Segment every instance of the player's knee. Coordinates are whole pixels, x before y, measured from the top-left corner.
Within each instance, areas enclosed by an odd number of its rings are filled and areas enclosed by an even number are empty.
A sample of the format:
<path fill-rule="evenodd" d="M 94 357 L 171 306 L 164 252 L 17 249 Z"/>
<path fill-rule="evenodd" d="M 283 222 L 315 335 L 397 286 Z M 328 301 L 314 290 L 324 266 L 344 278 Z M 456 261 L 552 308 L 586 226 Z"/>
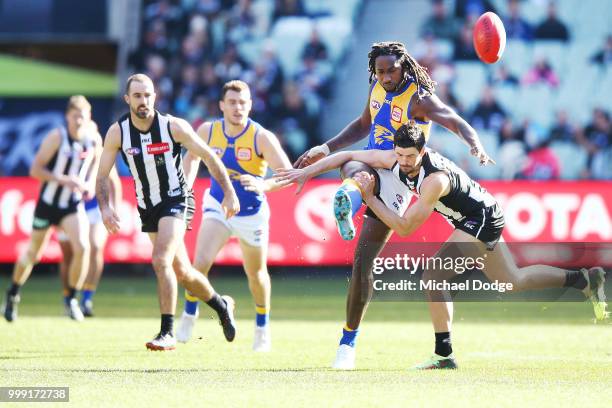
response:
<path fill-rule="evenodd" d="M 170 258 L 164 254 L 154 254 L 152 257 L 152 264 L 155 271 L 157 273 L 168 270 L 172 268 L 172 263 Z"/>
<path fill-rule="evenodd" d="M 180 261 L 176 260 L 173 263 L 173 267 L 177 280 L 181 284 L 185 283 L 183 282 L 188 282 L 192 280 L 192 270 L 189 265 L 187 265 Z"/>
<path fill-rule="evenodd" d="M 201 273 L 206 274 L 208 273 L 213 264 L 214 260 L 212 259 L 202 258 L 204 259 L 197 259 L 193 265 L 195 269 Z"/>
<path fill-rule="evenodd" d="M 81 257 L 88 253 L 90 249 L 89 243 L 84 241 L 78 241 L 71 244 L 71 247 L 73 254 L 74 257 Z"/>

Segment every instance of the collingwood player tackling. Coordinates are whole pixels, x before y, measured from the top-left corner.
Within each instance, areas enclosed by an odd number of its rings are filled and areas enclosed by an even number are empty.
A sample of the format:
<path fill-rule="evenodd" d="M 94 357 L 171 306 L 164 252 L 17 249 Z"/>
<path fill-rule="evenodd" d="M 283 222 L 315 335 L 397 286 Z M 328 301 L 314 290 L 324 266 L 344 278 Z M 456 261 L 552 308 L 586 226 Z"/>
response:
<path fill-rule="evenodd" d="M 493 196 L 450 160 L 425 146 L 425 135 L 415 122 L 411 121 L 398 128 L 394 135 L 392 150 L 351 151 L 337 153 L 303 169 L 277 170 L 282 182 L 297 182 L 299 190 L 307 180 L 314 176 L 339 167 L 350 160 L 358 160 L 374 168 L 388 169 L 393 173 L 395 193 L 407 201 L 413 193 L 418 199 L 400 216 L 374 195 L 375 176 L 365 172 L 359 172 L 353 178 L 369 208 L 390 228 L 401 236 L 409 235 L 422 225 L 434 211 L 441 214 L 455 229 L 435 256 L 436 258 L 483 257 L 484 263 L 482 270 L 489 280 L 508 284 L 512 291 L 549 288 L 572 287 L 580 290 L 592 301 L 597 319 L 603 319 L 607 316 L 604 290 L 605 273 L 601 267 L 585 268 L 579 271 L 567 270 L 545 265 L 534 265 L 518 268 L 506 245 L 500 244 L 505 223 L 503 211 Z M 453 312 L 452 301 L 447 291 L 427 290 L 432 322 L 436 336 L 436 346 L 434 354 L 428 361 L 416 367 L 420 369 L 451 369 L 457 367 L 451 348 L 450 334 Z M 432 283 L 428 287 L 438 287 L 437 282 L 448 281 L 457 275 L 457 271 L 433 268 L 424 270 L 423 281 Z M 354 348 L 347 349 L 341 344 L 334 367 L 342 369 L 353 369 L 355 364 Z M 373 280 L 371 269 L 367 281 Z"/>
<path fill-rule="evenodd" d="M 124 99 L 131 110 L 109 128 L 105 140 L 97 178 L 96 191 L 104 224 L 110 233 L 116 233 L 120 227 L 120 219 L 110 202 L 108 177 L 117 153 L 121 153 L 134 179 L 138 209 L 142 225 L 142 231 L 148 234 L 153 245 L 152 261 L 158 282 L 158 293 L 161 315 L 161 331 L 145 346 L 151 350 L 170 350 L 175 348 L 176 341 L 173 331 L 173 321 L 177 297 L 177 282 L 206 303 L 217 312 L 227 341 L 233 341 L 236 331 L 233 317 L 234 301 L 230 297 L 218 295 L 205 276 L 192 268 L 186 249 L 183 238 L 195 209 L 193 196 L 187 186 L 183 171 L 181 151 L 182 147 L 201 158 L 224 192 L 224 198 L 221 207 L 225 217 L 230 217 L 239 211 L 239 202 L 223 164 L 209 147 L 205 145 L 185 120 L 160 113 L 154 109 L 155 93 L 151 79 L 142 73 L 128 77 Z"/>

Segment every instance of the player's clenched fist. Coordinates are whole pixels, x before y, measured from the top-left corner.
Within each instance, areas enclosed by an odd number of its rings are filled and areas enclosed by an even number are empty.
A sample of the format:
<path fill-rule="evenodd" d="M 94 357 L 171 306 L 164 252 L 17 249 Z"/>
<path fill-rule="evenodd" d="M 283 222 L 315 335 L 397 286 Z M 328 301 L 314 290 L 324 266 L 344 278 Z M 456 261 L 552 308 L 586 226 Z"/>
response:
<path fill-rule="evenodd" d="M 353 178 L 358 184 L 365 200 L 367 198 L 374 194 L 375 182 L 374 176 L 366 172 L 358 172 Z"/>
<path fill-rule="evenodd" d="M 221 204 L 222 209 L 223 208 L 226 218 L 230 218 L 240 211 L 240 206 L 238 198 L 236 194 L 226 194 Z"/>
<path fill-rule="evenodd" d="M 300 156 L 296 161 L 293 166 L 299 169 L 310 165 L 318 161 L 327 156 L 330 152 L 329 147 L 325 144 L 323 144 L 312 148 Z"/>

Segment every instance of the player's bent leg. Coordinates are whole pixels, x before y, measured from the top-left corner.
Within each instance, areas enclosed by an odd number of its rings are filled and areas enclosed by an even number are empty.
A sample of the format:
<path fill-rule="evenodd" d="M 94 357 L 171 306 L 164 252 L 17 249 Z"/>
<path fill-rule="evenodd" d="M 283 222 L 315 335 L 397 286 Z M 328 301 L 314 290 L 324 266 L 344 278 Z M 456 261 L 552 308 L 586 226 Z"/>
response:
<path fill-rule="evenodd" d="M 340 236 L 345 240 L 352 240 L 355 236 L 355 228 L 353 218 L 360 208 L 363 202 L 362 194 L 358 184 L 351 178 L 357 173 L 363 171 L 373 174 L 375 173 L 371 167 L 363 163 L 355 161 L 351 161 L 344 164 L 341 169 L 341 173 L 343 182 L 335 194 L 333 202 L 334 214 Z"/>
<path fill-rule="evenodd" d="M 0 307 L 5 319 L 9 322 L 16 320 L 18 313 L 18 305 L 20 301 L 20 297 L 19 293 L 22 286 L 24 285 L 30 274 L 34 265 L 39 262 L 50 236 L 50 228 L 43 229 L 33 229 L 28 248 L 20 257 L 13 270 L 12 281 L 11 285 L 8 290 Z"/>
<path fill-rule="evenodd" d="M 271 349 L 271 333 L 269 321 L 271 290 L 271 283 L 269 274 L 266 263 L 267 259 L 267 237 L 266 242 L 259 246 L 254 246 L 241 239 L 240 244 L 243 255 L 243 262 L 245 271 L 247 275 L 250 290 L 255 303 L 256 315 L 256 321 L 253 345 L 253 350 L 257 352 L 269 352 Z"/>
<path fill-rule="evenodd" d="M 85 317 L 93 317 L 93 298 L 103 271 L 104 261 L 104 250 L 108 236 L 108 232 L 102 223 L 90 224 L 90 232 L 89 237 L 90 247 L 89 268 L 84 282 L 80 306 Z"/>
<path fill-rule="evenodd" d="M 183 242 L 179 247 L 173 265 L 178 278 L 183 286 L 191 293 L 200 299 L 204 300 L 217 314 L 226 340 L 230 342 L 234 340 L 236 333 L 236 328 L 234 316 L 235 302 L 230 296 L 221 296 L 215 292 L 206 276 L 193 269 L 189 261 L 187 251 Z"/>
<path fill-rule="evenodd" d="M 67 237 L 71 245 L 72 257 L 68 274 L 68 286 L 67 303 L 65 306 L 65 314 L 72 319 L 78 321 L 82 321 L 84 317 L 78 303 L 76 296 L 76 292 L 81 289 L 87 273 L 89 261 L 89 222 L 83 209 L 79 208 L 77 212 L 66 216 L 62 219 L 60 224 Z"/>
<path fill-rule="evenodd" d="M 188 289 L 186 289 L 185 294 L 185 307 L 183 311 L 177 332 L 177 340 L 184 343 L 188 342 L 191 338 L 196 321 L 199 315 L 198 301 L 201 299 L 205 301 L 210 301 L 215 292 L 207 278 L 208 273 L 213 264 L 218 253 L 228 240 L 230 236 L 230 232 L 228 228 L 225 224 L 218 220 L 205 217 L 201 223 L 196 244 L 196 252 L 194 266 L 195 269 L 200 272 L 204 279 L 192 277 L 204 287 L 194 289 L 204 297 L 200 298 Z M 177 258 L 175 269 L 182 267 L 186 264 L 181 258 Z M 185 282 L 180 282 L 186 288 L 193 283 L 188 282 L 186 287 Z M 189 272 L 182 274 L 188 276 Z"/>
<path fill-rule="evenodd" d="M 58 230 L 57 236 L 59 245 L 62 252 L 62 258 L 59 264 L 59 269 L 60 279 L 62 286 L 63 298 L 64 306 L 67 306 L 70 300 L 69 295 L 69 288 L 68 277 L 70 264 L 72 261 L 72 248 L 67 236 L 62 230 Z"/>
<path fill-rule="evenodd" d="M 609 317 L 604 289 L 605 281 L 605 271 L 598 267 L 588 269 L 584 268 L 580 270 L 569 270 L 546 265 L 534 265 L 518 268 L 506 244 L 502 240 L 493 251 L 489 251 L 485 263 L 485 275 L 491 280 L 497 280 L 501 282 L 507 282 L 512 284 L 512 291 L 516 292 L 525 290 L 570 287 L 580 290 L 593 305 L 596 320 L 603 320 Z"/>

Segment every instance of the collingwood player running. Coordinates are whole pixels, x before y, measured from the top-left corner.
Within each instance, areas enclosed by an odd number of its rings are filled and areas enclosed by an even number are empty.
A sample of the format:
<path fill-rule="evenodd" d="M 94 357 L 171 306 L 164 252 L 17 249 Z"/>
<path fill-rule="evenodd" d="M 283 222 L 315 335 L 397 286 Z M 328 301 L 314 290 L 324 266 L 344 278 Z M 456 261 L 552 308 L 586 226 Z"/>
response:
<path fill-rule="evenodd" d="M 567 270 L 545 265 L 536 265 L 518 268 L 505 245 L 496 245 L 502 240 L 502 231 L 505 224 L 503 212 L 493 196 L 451 161 L 439 154 L 425 147 L 425 134 L 414 122 L 407 122 L 395 132 L 393 150 L 363 151 L 350 151 L 337 153 L 303 169 L 278 170 L 280 181 L 298 183 L 300 189 L 307 180 L 314 176 L 339 167 L 350 160 L 358 160 L 374 168 L 390 169 L 394 176 L 395 192 L 408 201 L 410 193 L 416 195 L 417 199 L 402 216 L 387 207 L 374 193 L 374 176 L 365 172 L 357 173 L 353 178 L 369 208 L 390 228 L 401 236 L 409 235 L 423 224 L 433 212 L 439 213 L 453 225 L 455 229 L 435 258 L 456 257 L 459 252 L 463 257 L 477 258 L 482 256 L 484 260 L 483 272 L 490 280 L 511 284 L 513 291 L 550 288 L 573 287 L 582 291 L 593 303 L 597 320 L 607 317 L 604 290 L 605 271 L 598 267 L 577 271 Z M 417 369 L 457 368 L 456 362 L 452 354 L 450 331 L 452 320 L 452 302 L 447 293 L 429 290 L 430 312 L 436 336 L 435 354 Z M 355 348 L 340 344 L 334 368 L 353 369 L 355 362 Z M 454 277 L 455 272 L 435 269 L 426 269 L 422 278 L 426 282 L 449 280 Z M 371 269 L 367 280 L 372 282 Z"/>
<path fill-rule="evenodd" d="M 160 113 L 154 110 L 155 92 L 151 79 L 141 73 L 127 78 L 125 101 L 131 110 L 110 127 L 106 136 L 97 179 L 96 193 L 104 224 L 110 233 L 116 233 L 120 227 L 119 216 L 110 204 L 108 177 L 115 160 L 116 155 L 119 150 L 134 179 L 138 209 L 142 223 L 142 231 L 148 233 L 153 244 L 152 261 L 158 281 L 158 293 L 161 315 L 161 329 L 158 335 L 145 346 L 152 350 L 170 350 L 175 348 L 176 342 L 173 332 L 173 322 L 177 297 L 177 281 L 194 295 L 203 300 L 217 312 L 227 341 L 234 341 L 235 327 L 233 316 L 234 300 L 226 296 L 221 297 L 216 293 L 206 277 L 192 268 L 183 239 L 185 231 L 193 215 L 195 209 L 193 196 L 188 189 L 183 172 L 181 151 L 183 147 L 201 158 L 224 192 L 224 199 L 220 206 L 226 217 L 230 217 L 239 211 L 239 202 L 223 164 L 209 147 L 204 144 L 185 120 Z"/>
<path fill-rule="evenodd" d="M 80 290 L 86 275 L 89 256 L 89 223 L 83 204 L 83 199 L 92 197 L 94 190 L 94 177 L 100 156 L 102 142 L 96 126 L 91 122 L 91 105 L 84 96 L 76 95 L 69 99 L 65 115 L 66 125 L 52 130 L 44 139 L 35 157 L 30 170 L 30 175 L 43 183 L 34 213 L 33 228 L 28 248 L 21 256 L 14 266 L 12 284 L 7 293 L 3 306 L 4 317 L 9 322 L 17 319 L 17 306 L 20 300 L 19 292 L 31 273 L 33 266 L 38 263 L 49 240 L 52 226 L 60 228 L 66 235 L 73 254 L 68 270 L 68 288 L 66 296 L 66 314 L 73 319 L 79 321 L 84 319 L 76 298 L 76 292 Z"/>

